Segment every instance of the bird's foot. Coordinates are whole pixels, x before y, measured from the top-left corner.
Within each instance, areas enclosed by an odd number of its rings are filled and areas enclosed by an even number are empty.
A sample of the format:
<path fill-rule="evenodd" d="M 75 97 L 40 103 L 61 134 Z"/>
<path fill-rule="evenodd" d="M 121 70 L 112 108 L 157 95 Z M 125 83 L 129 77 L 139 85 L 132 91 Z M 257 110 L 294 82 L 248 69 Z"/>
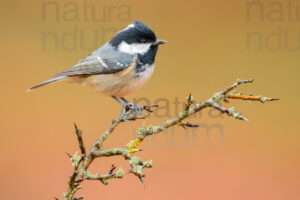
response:
<path fill-rule="evenodd" d="M 133 102 L 124 102 L 123 107 L 121 114 L 122 119 L 125 121 L 129 121 L 134 120 L 138 117 L 141 117 L 143 113 L 144 109 L 145 110 L 149 112 L 153 112 L 154 111 L 150 108 L 158 107 L 158 105 L 152 105 L 144 106 L 132 103 Z"/>

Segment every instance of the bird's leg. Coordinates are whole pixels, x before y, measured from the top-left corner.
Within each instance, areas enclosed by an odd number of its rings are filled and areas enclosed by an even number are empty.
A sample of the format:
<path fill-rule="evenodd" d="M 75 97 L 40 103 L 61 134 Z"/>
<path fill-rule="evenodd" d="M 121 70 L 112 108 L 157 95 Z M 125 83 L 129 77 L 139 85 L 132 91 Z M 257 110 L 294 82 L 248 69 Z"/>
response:
<path fill-rule="evenodd" d="M 113 98 L 123 106 L 123 108 L 121 114 L 122 117 L 124 121 L 128 121 L 126 119 L 127 116 L 129 116 L 129 114 L 127 114 L 129 110 L 130 112 L 131 108 L 129 107 L 132 107 L 125 102 L 115 96 L 112 96 L 112 98 Z"/>
<path fill-rule="evenodd" d="M 123 107 L 121 115 L 125 121 L 127 121 L 126 118 L 132 114 L 133 114 L 135 118 L 138 114 L 141 115 L 143 111 L 144 110 L 145 110 L 149 112 L 153 112 L 152 107 L 158 107 L 158 105 L 153 105 L 143 106 L 135 104 L 129 101 L 123 97 L 119 98 L 115 96 L 112 96 L 115 100 L 119 102 Z"/>
<path fill-rule="evenodd" d="M 129 101 L 123 97 L 120 98 L 124 101 L 124 102 L 129 103 Z"/>

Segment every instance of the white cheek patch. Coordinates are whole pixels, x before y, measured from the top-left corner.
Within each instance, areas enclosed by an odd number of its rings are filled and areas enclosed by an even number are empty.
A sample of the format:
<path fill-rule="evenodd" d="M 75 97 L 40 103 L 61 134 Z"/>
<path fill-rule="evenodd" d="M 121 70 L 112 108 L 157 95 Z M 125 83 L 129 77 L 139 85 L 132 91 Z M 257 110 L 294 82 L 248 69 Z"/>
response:
<path fill-rule="evenodd" d="M 151 43 L 146 44 L 142 43 L 144 44 L 135 43 L 129 44 L 124 41 L 123 41 L 119 44 L 118 49 L 119 51 L 130 54 L 144 54 L 150 49 L 151 45 Z"/>

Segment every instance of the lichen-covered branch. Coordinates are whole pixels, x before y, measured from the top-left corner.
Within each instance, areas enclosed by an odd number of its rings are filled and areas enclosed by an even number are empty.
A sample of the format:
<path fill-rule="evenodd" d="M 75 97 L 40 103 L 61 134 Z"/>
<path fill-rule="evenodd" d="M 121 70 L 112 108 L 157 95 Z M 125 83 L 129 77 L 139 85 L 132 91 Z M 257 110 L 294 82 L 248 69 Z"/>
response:
<path fill-rule="evenodd" d="M 173 119 L 168 120 L 157 126 L 150 125 L 146 127 L 145 126 L 137 129 L 138 136 L 132 140 L 124 147 L 120 148 L 102 149 L 104 141 L 110 136 L 120 123 L 124 122 L 124 119 L 120 116 L 115 120 L 113 120 L 111 125 L 92 146 L 90 152 L 86 154 L 86 149 L 83 142 L 81 130 L 75 125 L 75 132 L 77 136 L 81 153 L 80 156 L 77 151 L 73 156 L 70 156 L 74 170 L 69 180 L 68 184 L 69 186 L 67 191 L 63 195 L 63 200 L 72 200 L 83 199 L 83 196 L 79 196 L 75 197 L 75 193 L 81 188 L 80 183 L 85 180 L 98 180 L 105 185 L 109 184 L 108 180 L 116 178 L 123 178 L 124 171 L 120 166 L 116 173 L 114 173 L 116 168 L 114 164 L 107 174 L 102 175 L 98 174 L 93 174 L 88 171 L 89 166 L 91 165 L 94 159 L 103 157 L 120 156 L 129 161 L 131 169 L 127 172 L 133 174 L 138 177 L 141 182 L 144 183 L 145 173 L 144 175 L 143 168 L 152 168 L 152 160 L 143 161 L 138 157 L 133 155 L 137 152 L 142 151 L 138 147 L 146 137 L 157 134 L 173 126 L 192 127 L 196 127 L 199 125 L 184 121 L 188 118 L 198 112 L 206 108 L 213 108 L 228 116 L 238 120 L 249 121 L 248 119 L 236 111 L 234 107 L 228 108 L 222 106 L 221 103 L 224 102 L 229 103 L 229 99 L 234 99 L 256 101 L 264 103 L 270 101 L 279 100 L 279 99 L 264 97 L 260 95 L 254 97 L 251 93 L 247 96 L 232 90 L 243 84 L 252 83 L 254 79 L 248 80 L 238 80 L 232 85 L 216 93 L 210 98 L 203 102 L 195 104 L 194 97 L 191 95 L 188 96 L 183 110 L 178 116 Z M 147 115 L 137 116 L 132 116 L 127 118 L 126 121 L 133 121 L 139 119 L 144 119 L 148 117 L 149 113 Z"/>

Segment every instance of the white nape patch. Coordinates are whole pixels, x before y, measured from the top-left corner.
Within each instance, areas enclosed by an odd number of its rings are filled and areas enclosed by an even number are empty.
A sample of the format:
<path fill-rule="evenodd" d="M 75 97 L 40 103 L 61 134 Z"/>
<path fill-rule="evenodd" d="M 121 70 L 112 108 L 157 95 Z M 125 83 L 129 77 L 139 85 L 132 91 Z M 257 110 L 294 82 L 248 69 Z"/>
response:
<path fill-rule="evenodd" d="M 105 62 L 104 62 L 100 56 L 97 56 L 98 61 L 100 62 L 103 67 L 108 68 L 108 67 Z"/>
<path fill-rule="evenodd" d="M 134 28 L 136 26 L 134 24 L 130 24 L 125 28 L 123 29 L 118 32 L 117 33 L 117 34 L 121 32 L 126 31 L 131 28 Z"/>
<path fill-rule="evenodd" d="M 150 49 L 151 43 L 144 43 L 138 44 L 140 43 L 135 43 L 129 44 L 124 41 L 123 41 L 119 44 L 118 49 L 119 51 L 130 54 L 134 55 L 135 54 L 142 54 L 142 55 L 144 54 Z"/>

